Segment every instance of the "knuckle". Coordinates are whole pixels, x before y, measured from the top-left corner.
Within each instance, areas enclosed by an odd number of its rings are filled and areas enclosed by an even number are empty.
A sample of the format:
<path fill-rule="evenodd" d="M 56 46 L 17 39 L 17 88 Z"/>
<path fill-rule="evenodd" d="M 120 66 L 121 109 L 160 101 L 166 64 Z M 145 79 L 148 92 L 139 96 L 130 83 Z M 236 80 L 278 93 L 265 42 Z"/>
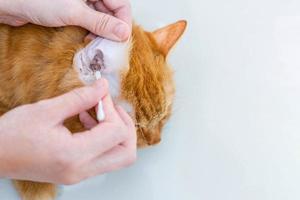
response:
<path fill-rule="evenodd" d="M 135 141 L 137 136 L 136 137 L 136 132 L 132 130 L 127 128 L 128 129 L 123 130 L 124 134 L 124 140 L 129 141 Z"/>
<path fill-rule="evenodd" d="M 133 133 L 136 129 L 135 122 L 131 119 L 133 118 L 129 118 L 128 123 L 128 127 Z"/>
<path fill-rule="evenodd" d="M 72 162 L 68 157 L 69 156 L 65 156 L 67 155 L 62 153 L 60 155 L 56 157 L 56 162 L 59 167 L 60 168 L 61 168 L 63 172 L 68 171 L 69 171 L 69 169 L 73 167 L 73 163 Z"/>
<path fill-rule="evenodd" d="M 129 129 L 129 133 L 130 139 L 135 140 L 136 140 L 137 136 L 137 131 L 135 127 L 134 125 L 134 127 L 130 127 Z"/>
<path fill-rule="evenodd" d="M 132 8 L 132 6 L 129 0 L 125 0 L 125 4 L 124 6 L 131 14 Z"/>
<path fill-rule="evenodd" d="M 87 96 L 88 98 L 88 91 L 84 88 L 80 88 L 82 89 L 73 90 L 72 93 L 73 97 L 75 101 L 76 102 L 80 103 L 84 103 L 88 101 Z"/>
<path fill-rule="evenodd" d="M 81 181 L 80 174 L 78 169 L 78 165 L 74 162 L 69 159 L 63 158 L 62 158 L 58 160 L 59 166 L 61 169 L 61 174 L 60 179 L 62 184 L 66 185 L 70 185 L 75 184 Z"/>
<path fill-rule="evenodd" d="M 107 30 L 111 17 L 108 15 L 101 15 L 103 16 L 99 17 L 99 20 L 97 20 L 95 25 L 95 29 L 99 31 L 103 31 Z"/>
<path fill-rule="evenodd" d="M 57 165 L 61 170 L 62 172 L 67 173 L 72 172 L 76 172 L 77 170 L 76 171 L 79 162 L 78 161 L 73 159 L 72 156 L 68 155 L 68 153 L 59 153 L 58 157 L 57 155 L 56 157 L 56 161 Z"/>
<path fill-rule="evenodd" d="M 128 139 L 129 137 L 128 130 L 127 132 L 126 128 L 119 125 L 117 125 L 113 127 L 113 131 L 115 139 L 119 141 L 124 141 Z"/>
<path fill-rule="evenodd" d="M 124 163 L 124 167 L 127 167 L 135 163 L 137 159 L 137 156 L 136 151 L 129 151 L 126 156 L 126 160 L 125 158 L 123 165 Z"/>
<path fill-rule="evenodd" d="M 78 177 L 80 176 L 75 175 L 72 173 L 68 173 L 64 175 L 64 177 L 63 175 L 61 180 L 60 182 L 64 185 L 73 185 L 78 183 L 82 180 Z"/>

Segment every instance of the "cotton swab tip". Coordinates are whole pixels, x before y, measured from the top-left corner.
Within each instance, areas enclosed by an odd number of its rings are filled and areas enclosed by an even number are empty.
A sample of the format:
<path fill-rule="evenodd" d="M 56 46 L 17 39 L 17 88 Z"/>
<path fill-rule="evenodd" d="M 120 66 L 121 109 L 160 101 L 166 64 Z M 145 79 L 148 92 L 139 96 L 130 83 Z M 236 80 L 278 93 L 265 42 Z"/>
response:
<path fill-rule="evenodd" d="M 101 78 L 102 76 L 101 77 L 101 72 L 97 70 L 95 73 L 95 76 L 97 80 Z"/>

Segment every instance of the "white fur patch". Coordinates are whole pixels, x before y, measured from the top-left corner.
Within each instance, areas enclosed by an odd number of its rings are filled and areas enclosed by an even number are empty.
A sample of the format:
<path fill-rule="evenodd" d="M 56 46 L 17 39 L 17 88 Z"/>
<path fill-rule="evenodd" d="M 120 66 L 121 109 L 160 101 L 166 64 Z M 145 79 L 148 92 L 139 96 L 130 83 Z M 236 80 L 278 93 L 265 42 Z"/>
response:
<path fill-rule="evenodd" d="M 93 84 L 96 79 L 94 72 L 90 68 L 90 64 L 96 54 L 96 50 L 101 50 L 103 54 L 104 67 L 101 71 L 102 77 L 108 80 L 109 84 L 110 93 L 115 103 L 125 105 L 124 109 L 128 112 L 133 113 L 133 106 L 128 103 L 123 101 L 119 99 L 120 95 L 120 89 L 121 73 L 125 71 L 129 68 L 129 59 L 131 47 L 131 40 L 126 41 L 128 42 L 122 43 L 116 42 L 98 37 L 92 41 L 87 46 L 76 53 L 73 60 L 74 66 L 79 75 L 80 80 L 86 85 Z"/>

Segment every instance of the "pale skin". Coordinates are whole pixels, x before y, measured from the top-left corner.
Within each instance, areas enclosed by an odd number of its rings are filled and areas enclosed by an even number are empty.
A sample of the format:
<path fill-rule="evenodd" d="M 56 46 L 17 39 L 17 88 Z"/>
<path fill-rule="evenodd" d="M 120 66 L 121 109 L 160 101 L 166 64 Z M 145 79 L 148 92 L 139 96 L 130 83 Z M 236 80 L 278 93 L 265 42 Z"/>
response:
<path fill-rule="evenodd" d="M 42 0 L 0 0 L 0 22 L 12 25 L 13 26 L 19 26 L 30 22 L 36 24 L 51 27 L 57 27 L 69 25 L 76 25 L 84 28 L 97 35 L 118 41 L 124 41 L 130 36 L 132 23 L 131 8 L 128 0 Z"/>
<path fill-rule="evenodd" d="M 114 105 L 108 91 L 108 82 L 102 78 L 93 85 L 80 88 L 60 96 L 28 105 L 21 106 L 6 113 L 0 117 L 0 177 L 22 180 L 27 180 L 60 184 L 73 184 L 94 176 L 126 167 L 134 162 L 136 158 L 136 135 L 134 123 L 131 118 L 121 107 Z M 121 37 L 117 37 L 113 32 L 115 25 L 123 24 L 129 29 L 131 25 L 131 15 L 129 2 L 122 0 L 88 1 L 89 7 L 81 0 L 46 0 L 42 1 L 36 0 L 12 0 L 8 1 L 0 0 L 0 22 L 16 26 L 29 22 L 47 26 L 80 25 L 94 33 L 102 36 L 121 41 L 128 37 L 127 32 Z M 88 130 L 84 132 L 73 134 L 63 125 L 64 120 L 79 113 L 83 124 Z M 101 99 L 106 117 L 104 121 L 99 123 L 94 120 L 87 114 L 86 110 L 95 107 Z M 66 12 L 65 7 L 76 9 L 79 13 L 90 13 L 89 19 L 101 22 L 90 22 L 85 23 L 73 12 Z M 94 24 L 106 22 L 105 27 L 98 24 L 95 28 Z M 101 16 L 105 16 L 105 20 L 101 21 Z M 107 14 L 113 14 L 113 17 Z"/>

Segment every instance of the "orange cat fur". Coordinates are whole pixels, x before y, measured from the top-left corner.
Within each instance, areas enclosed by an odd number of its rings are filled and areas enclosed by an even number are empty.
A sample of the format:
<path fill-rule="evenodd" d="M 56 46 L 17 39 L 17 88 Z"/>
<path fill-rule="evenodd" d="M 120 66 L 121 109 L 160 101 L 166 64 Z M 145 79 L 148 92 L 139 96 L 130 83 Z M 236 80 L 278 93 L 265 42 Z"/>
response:
<path fill-rule="evenodd" d="M 30 103 L 60 95 L 73 89 L 84 85 L 79 79 L 77 73 L 72 65 L 73 61 L 73 57 L 76 52 L 87 44 L 84 39 L 88 32 L 78 27 L 48 28 L 29 24 L 24 26 L 16 28 L 5 25 L 0 25 L 0 115 L 12 109 L 17 106 Z M 175 91 L 172 76 L 172 71 L 168 66 L 166 62 L 166 57 L 170 50 L 183 33 L 186 27 L 186 21 L 181 21 L 153 32 L 147 32 L 138 26 L 133 26 L 132 41 L 133 42 L 130 57 L 130 65 L 128 71 L 123 75 L 121 83 L 121 96 L 134 106 L 135 114 L 135 120 L 137 125 L 138 145 L 140 147 L 156 144 L 160 141 L 161 130 L 171 113 L 173 96 Z M 45 200 L 54 199 L 56 194 L 56 189 L 55 185 L 44 183 L 36 183 L 28 181 L 14 181 L 16 187 L 23 200 Z M 84 129 L 79 120 L 78 115 L 65 121 L 65 125 L 73 132 L 78 132 Z M 93 110 L 90 114 L 94 115 Z"/>

